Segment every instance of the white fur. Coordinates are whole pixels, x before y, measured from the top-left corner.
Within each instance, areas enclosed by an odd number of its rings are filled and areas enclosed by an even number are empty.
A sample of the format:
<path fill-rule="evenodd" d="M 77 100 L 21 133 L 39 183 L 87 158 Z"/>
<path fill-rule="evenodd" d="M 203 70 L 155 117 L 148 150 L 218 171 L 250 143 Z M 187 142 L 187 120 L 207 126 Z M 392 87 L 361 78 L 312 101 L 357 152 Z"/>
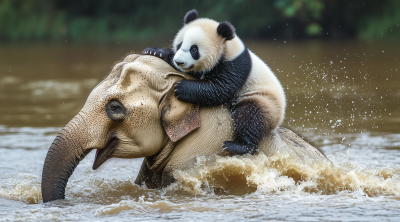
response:
<path fill-rule="evenodd" d="M 232 40 L 228 41 L 225 42 L 224 55 L 224 59 L 228 61 L 232 61 L 233 60 L 238 56 L 245 50 L 245 46 L 241 40 L 238 36 L 235 36 Z"/>
<path fill-rule="evenodd" d="M 237 98 L 248 96 L 252 94 L 265 93 L 272 95 L 276 98 L 276 104 L 282 107 L 282 111 L 280 118 L 282 123 L 284 118 L 286 105 L 286 100 L 284 91 L 282 86 L 280 82 L 275 75 L 271 70 L 259 57 L 249 50 L 250 55 L 252 62 L 252 68 L 248 78 L 247 79 L 241 90 L 238 94 Z"/>
<path fill-rule="evenodd" d="M 173 59 L 175 66 L 179 68 L 183 71 L 187 70 L 192 66 L 197 66 L 198 64 L 198 60 L 193 59 L 193 58 L 190 52 L 191 46 L 196 45 L 198 45 L 198 49 L 200 54 L 204 53 L 203 47 L 201 47 L 202 43 L 207 37 L 205 33 L 201 28 L 201 27 L 196 26 L 198 27 L 193 27 L 188 29 L 185 33 L 183 37 L 182 44 L 180 48 L 176 53 Z M 184 64 L 180 66 L 178 66 L 176 62 L 183 62 Z"/>
<path fill-rule="evenodd" d="M 190 50 L 191 45 L 197 45 L 199 50 L 200 57 L 198 60 L 194 60 L 188 53 L 186 57 L 180 57 L 183 55 L 178 55 L 176 58 L 182 59 L 182 61 L 176 60 L 179 62 L 186 62 L 189 64 L 183 65 L 187 68 L 193 66 L 192 70 L 182 69 L 185 67 L 178 67 L 174 64 L 177 68 L 184 72 L 192 71 L 199 72 L 206 72 L 212 69 L 217 63 L 223 53 L 225 39 L 218 35 L 217 35 L 216 31 L 219 23 L 215 21 L 210 19 L 203 18 L 201 19 L 197 19 L 182 27 L 175 37 L 173 43 L 173 49 L 176 54 L 177 52 L 177 46 L 181 43 L 183 45 L 188 44 L 180 47 L 186 50 Z"/>

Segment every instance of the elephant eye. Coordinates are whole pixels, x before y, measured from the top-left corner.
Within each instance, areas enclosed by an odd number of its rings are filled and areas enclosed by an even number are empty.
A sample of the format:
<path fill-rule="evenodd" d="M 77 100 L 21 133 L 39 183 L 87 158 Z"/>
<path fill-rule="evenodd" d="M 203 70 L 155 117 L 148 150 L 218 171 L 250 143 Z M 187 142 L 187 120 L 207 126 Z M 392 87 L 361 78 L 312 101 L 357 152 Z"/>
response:
<path fill-rule="evenodd" d="M 106 112 L 108 116 L 111 120 L 120 120 L 124 118 L 126 114 L 126 110 L 124 106 L 120 102 L 116 100 L 111 100 L 106 106 Z"/>
<path fill-rule="evenodd" d="M 109 109 L 114 112 L 116 112 L 120 111 L 121 107 L 116 105 L 110 105 Z"/>

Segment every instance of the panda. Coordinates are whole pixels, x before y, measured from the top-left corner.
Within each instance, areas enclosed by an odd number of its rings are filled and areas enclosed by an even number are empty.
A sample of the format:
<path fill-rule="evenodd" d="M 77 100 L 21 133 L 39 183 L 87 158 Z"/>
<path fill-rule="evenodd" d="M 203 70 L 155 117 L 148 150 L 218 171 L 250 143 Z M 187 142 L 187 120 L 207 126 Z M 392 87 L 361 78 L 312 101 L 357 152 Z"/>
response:
<path fill-rule="evenodd" d="M 283 87 L 277 78 L 267 65 L 257 56 L 249 50 L 235 33 L 234 27 L 228 22 L 219 22 L 206 18 L 198 18 L 197 10 L 191 10 L 184 16 L 184 25 L 179 31 L 173 41 L 173 49 L 157 48 L 146 48 L 142 54 L 155 56 L 162 59 L 178 70 L 193 76 L 194 80 L 183 79 L 175 85 L 175 95 L 179 100 L 190 103 L 196 103 L 202 106 L 215 106 L 225 104 L 230 108 L 233 124 L 232 141 L 225 141 L 222 145 L 224 149 L 232 155 L 255 154 L 258 150 L 258 146 L 262 138 L 280 125 L 284 118 L 286 103 Z"/>

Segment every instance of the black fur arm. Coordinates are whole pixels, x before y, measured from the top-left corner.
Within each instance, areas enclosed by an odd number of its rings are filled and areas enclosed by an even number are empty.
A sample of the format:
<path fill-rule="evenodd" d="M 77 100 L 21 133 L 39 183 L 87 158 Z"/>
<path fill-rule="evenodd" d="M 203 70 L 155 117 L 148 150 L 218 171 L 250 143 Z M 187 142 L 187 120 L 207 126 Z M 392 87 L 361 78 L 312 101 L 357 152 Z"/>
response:
<path fill-rule="evenodd" d="M 225 84 L 220 84 L 216 81 L 206 80 L 190 80 L 184 79 L 179 81 L 175 87 L 175 94 L 178 99 L 185 102 L 193 103 L 197 103 L 201 106 L 211 106 L 224 104 L 230 101 L 235 94 L 233 90 L 229 90 L 229 88 L 224 88 L 221 86 Z"/>
<path fill-rule="evenodd" d="M 214 67 L 205 77 L 203 80 L 180 80 L 175 87 L 175 94 L 178 99 L 185 102 L 193 103 L 197 103 L 201 106 L 212 106 L 226 104 L 239 92 L 246 80 L 251 70 L 251 62 L 248 50 L 245 50 L 243 53 L 232 61 L 221 62 Z M 193 76 L 198 77 L 193 74 L 189 73 Z"/>
<path fill-rule="evenodd" d="M 177 83 L 175 87 L 175 94 L 178 99 L 185 102 L 193 103 L 197 103 L 201 106 L 212 106 L 226 104 L 238 93 L 246 79 L 239 76 L 232 76 L 233 74 L 229 75 L 224 78 L 219 77 L 219 78 L 200 80 L 190 80 L 184 79 Z"/>

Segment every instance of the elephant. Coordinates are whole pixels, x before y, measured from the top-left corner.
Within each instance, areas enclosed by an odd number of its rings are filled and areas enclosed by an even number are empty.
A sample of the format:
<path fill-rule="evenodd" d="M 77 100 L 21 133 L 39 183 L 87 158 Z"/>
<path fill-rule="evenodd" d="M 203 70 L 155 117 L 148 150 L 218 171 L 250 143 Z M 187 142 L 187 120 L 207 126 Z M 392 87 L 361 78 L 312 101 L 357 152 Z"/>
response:
<path fill-rule="evenodd" d="M 80 161 L 92 150 L 96 150 L 96 156 L 93 166 L 94 171 L 110 158 L 138 158 L 145 157 L 135 183 L 143 184 L 152 189 L 166 187 L 175 181 L 174 171 L 192 165 L 196 157 L 211 155 L 229 155 L 222 147 L 222 142 L 231 139 L 233 126 L 229 111 L 225 105 L 214 107 L 202 107 L 177 100 L 174 94 L 174 85 L 183 78 L 192 79 L 189 75 L 177 71 L 161 59 L 147 55 L 132 54 L 127 56 L 113 67 L 109 75 L 96 86 L 89 95 L 83 107 L 79 112 L 59 133 L 50 147 L 44 162 L 41 185 L 43 202 L 47 202 L 65 198 L 65 189 L 69 178 Z M 259 150 L 269 157 L 279 152 L 287 152 L 295 158 L 303 159 L 328 160 L 321 150 L 309 144 L 289 129 L 278 128 L 263 139 L 259 146 Z"/>

